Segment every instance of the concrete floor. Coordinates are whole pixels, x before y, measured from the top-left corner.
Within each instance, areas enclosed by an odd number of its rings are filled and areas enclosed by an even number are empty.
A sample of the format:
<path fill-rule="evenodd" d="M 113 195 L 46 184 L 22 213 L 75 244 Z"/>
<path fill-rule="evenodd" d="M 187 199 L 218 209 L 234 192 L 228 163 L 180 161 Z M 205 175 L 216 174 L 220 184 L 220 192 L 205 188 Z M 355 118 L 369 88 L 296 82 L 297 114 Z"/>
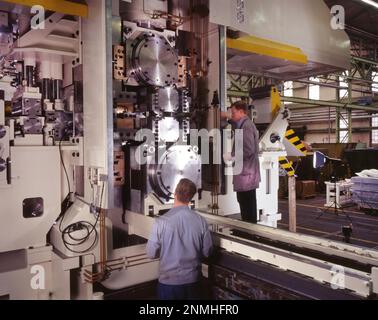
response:
<path fill-rule="evenodd" d="M 349 207 L 343 210 L 349 215 L 352 222 L 345 215 L 341 213 L 337 215 L 331 212 L 325 212 L 320 218 L 319 216 L 324 208 L 325 196 L 319 196 L 315 198 L 304 200 L 297 200 L 297 232 L 301 233 L 338 241 L 343 241 L 343 236 L 341 230 L 342 226 L 352 224 L 353 231 L 350 243 L 359 246 L 378 249 L 378 216 L 371 216 L 359 211 L 357 207 Z M 140 299 L 153 300 L 157 299 L 156 292 L 157 281 L 153 281 L 145 284 L 122 290 L 110 292 L 98 284 L 96 290 L 105 292 L 105 299 L 116 300 L 129 300 Z M 279 223 L 279 228 L 288 230 L 288 200 L 279 200 L 279 210 L 282 214 L 282 219 Z M 236 215 L 232 218 L 240 218 L 240 215 Z"/>
<path fill-rule="evenodd" d="M 352 234 L 350 242 L 351 244 L 365 247 L 378 249 L 378 216 L 374 216 L 368 215 L 363 212 L 359 211 L 357 207 L 352 207 L 344 208 L 345 215 L 341 211 L 338 215 L 329 210 L 324 212 L 325 196 L 317 196 L 316 198 L 301 200 L 297 199 L 297 232 L 343 242 L 342 227 L 352 223 Z M 279 210 L 282 214 L 282 219 L 278 225 L 279 228 L 288 230 L 288 200 L 279 200 Z M 350 221 L 346 215 L 347 213 L 352 221 Z M 319 216 L 323 211 L 323 215 Z"/>

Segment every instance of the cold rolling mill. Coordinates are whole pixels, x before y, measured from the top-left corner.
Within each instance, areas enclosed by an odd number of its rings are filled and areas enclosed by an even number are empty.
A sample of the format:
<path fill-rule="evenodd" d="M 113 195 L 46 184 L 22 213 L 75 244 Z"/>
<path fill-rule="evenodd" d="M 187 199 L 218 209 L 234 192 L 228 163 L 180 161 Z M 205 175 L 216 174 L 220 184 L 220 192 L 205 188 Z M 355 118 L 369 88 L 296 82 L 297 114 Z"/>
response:
<path fill-rule="evenodd" d="M 378 292 L 378 251 L 276 229 L 281 216 L 278 207 L 279 159 L 299 152 L 285 138 L 290 112 L 280 99 L 279 87 L 291 68 L 302 75 L 342 68 L 342 59 L 335 61 L 313 50 L 310 44 L 297 52 L 295 38 L 281 41 L 292 45 L 293 58 L 246 53 L 242 42 L 254 33 L 246 20 L 247 9 L 266 10 L 259 0 L 234 1 L 224 5 L 230 8 L 230 14 L 221 22 L 219 0 L 143 0 L 123 1 L 87 0 L 85 4 L 73 1 L 63 1 L 68 6 L 56 6 L 51 1 L 38 8 L 14 1 L 0 1 L 1 46 L 0 79 L 0 270 L 0 297 L 6 299 L 89 299 L 104 298 L 99 292 L 116 292 L 157 280 L 159 261 L 146 258 L 145 247 L 154 219 L 172 208 L 174 188 L 182 177 L 195 181 L 199 191 L 190 205 L 210 223 L 217 254 L 209 265 L 203 265 L 203 271 L 211 285 L 213 298 L 286 299 L 364 299 L 372 297 Z M 259 156 L 262 180 L 257 191 L 258 225 L 252 225 L 234 218 L 239 209 L 232 185 L 232 165 L 223 161 L 222 155 L 232 149 L 233 137 L 230 128 L 223 125 L 220 116 L 230 105 L 227 95 L 226 69 L 251 68 L 257 64 L 272 64 L 272 83 L 254 95 L 251 117 L 261 126 Z M 327 16 L 323 1 L 300 0 L 306 2 L 307 12 L 303 18 L 310 25 L 316 23 L 308 15 L 315 9 Z M 262 26 L 256 35 L 262 39 L 275 39 Z M 334 43 L 347 40 L 346 34 L 338 30 Z"/>

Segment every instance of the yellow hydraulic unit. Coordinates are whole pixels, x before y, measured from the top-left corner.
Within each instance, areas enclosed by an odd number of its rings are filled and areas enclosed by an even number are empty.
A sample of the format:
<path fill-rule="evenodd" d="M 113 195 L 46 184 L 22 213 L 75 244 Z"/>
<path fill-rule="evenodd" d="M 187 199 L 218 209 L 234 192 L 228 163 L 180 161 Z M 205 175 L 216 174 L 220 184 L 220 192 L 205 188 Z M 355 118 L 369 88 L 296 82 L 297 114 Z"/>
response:
<path fill-rule="evenodd" d="M 253 53 L 259 55 L 272 57 L 278 59 L 289 61 L 296 63 L 303 64 L 308 64 L 308 58 L 301 49 L 293 46 L 269 40 L 247 35 L 236 39 L 227 38 L 227 48 L 234 49 L 243 52 Z"/>

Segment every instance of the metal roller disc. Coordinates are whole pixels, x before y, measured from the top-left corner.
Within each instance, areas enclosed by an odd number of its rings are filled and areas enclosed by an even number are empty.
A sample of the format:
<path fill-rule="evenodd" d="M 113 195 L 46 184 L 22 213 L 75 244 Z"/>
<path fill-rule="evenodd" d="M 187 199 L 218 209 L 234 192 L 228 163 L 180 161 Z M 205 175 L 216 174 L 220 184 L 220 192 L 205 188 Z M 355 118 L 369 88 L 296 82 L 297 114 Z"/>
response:
<path fill-rule="evenodd" d="M 171 87 L 167 87 L 165 88 L 160 88 L 157 93 L 157 106 L 161 111 L 166 112 L 175 112 L 178 110 L 179 106 L 179 94 L 177 90 L 175 88 Z"/>
<path fill-rule="evenodd" d="M 140 80 L 148 84 L 155 86 L 164 87 L 174 85 L 178 80 L 178 57 L 176 52 L 174 49 L 164 37 L 155 35 L 147 35 L 136 45 L 135 52 L 133 59 L 134 68 Z"/>
<path fill-rule="evenodd" d="M 179 122 L 175 119 L 171 117 L 166 117 L 164 118 L 158 122 L 159 133 L 159 137 L 162 141 L 167 142 L 176 142 L 179 138 Z"/>
<path fill-rule="evenodd" d="M 166 151 L 159 162 L 160 164 L 150 166 L 149 175 L 151 184 L 155 192 L 161 197 L 173 199 L 174 192 L 178 183 L 183 177 L 191 180 L 198 186 L 200 185 L 201 177 L 201 160 L 197 153 L 194 152 L 191 146 L 174 146 Z"/>

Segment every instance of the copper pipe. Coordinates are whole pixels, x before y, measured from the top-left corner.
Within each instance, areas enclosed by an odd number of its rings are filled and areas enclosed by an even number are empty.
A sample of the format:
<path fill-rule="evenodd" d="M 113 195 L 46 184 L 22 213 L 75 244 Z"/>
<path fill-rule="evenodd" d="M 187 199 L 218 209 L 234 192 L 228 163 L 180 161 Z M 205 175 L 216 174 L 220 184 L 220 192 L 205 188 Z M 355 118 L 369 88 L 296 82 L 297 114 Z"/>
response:
<path fill-rule="evenodd" d="M 105 215 L 105 211 L 104 209 L 100 209 L 100 235 L 100 269 L 102 274 L 105 274 L 106 264 L 106 234 Z"/>
<path fill-rule="evenodd" d="M 107 260 L 107 263 L 113 262 L 121 260 L 123 260 L 126 258 L 116 258 L 118 259 Z M 144 256 L 146 256 L 146 254 L 144 253 L 140 254 L 138 254 L 131 257 L 132 258 Z"/>
<path fill-rule="evenodd" d="M 146 264 L 147 262 L 143 263 L 139 263 L 129 266 L 132 267 L 133 267 Z M 125 268 L 123 267 L 119 267 L 112 269 L 112 271 L 121 270 Z"/>

